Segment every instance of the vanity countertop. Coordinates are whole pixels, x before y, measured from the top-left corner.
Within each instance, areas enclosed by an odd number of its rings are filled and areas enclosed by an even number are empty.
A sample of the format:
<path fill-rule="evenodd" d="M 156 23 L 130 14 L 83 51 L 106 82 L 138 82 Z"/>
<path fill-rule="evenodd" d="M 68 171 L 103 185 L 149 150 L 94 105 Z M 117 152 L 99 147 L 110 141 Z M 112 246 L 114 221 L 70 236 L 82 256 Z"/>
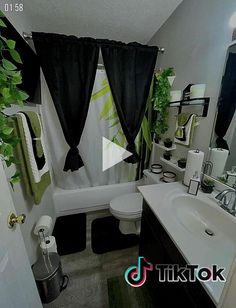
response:
<path fill-rule="evenodd" d="M 220 267 L 225 267 L 224 277 L 227 277 L 236 251 L 236 218 L 231 215 L 219 207 L 219 206 L 214 200 L 213 196 L 199 192 L 197 196 L 192 196 L 187 193 L 187 188 L 179 182 L 174 183 L 147 185 L 138 187 L 143 197 L 170 237 L 188 264 L 197 264 L 203 267 L 212 267 L 213 264 L 217 264 Z M 209 281 L 205 282 L 201 282 L 203 286 L 216 305 L 218 304 L 224 286 L 224 282 L 219 281 L 215 282 Z M 188 209 L 188 205 L 182 208 L 181 200 L 186 200 L 190 203 L 200 202 L 202 212 L 197 210 L 196 206 Z M 213 230 L 215 234 L 211 237 L 205 233 L 205 227 Z M 230 225 L 225 234 L 224 229 L 225 224 Z M 204 218 L 205 211 L 209 221 Z M 181 201 L 176 205 L 176 200 Z M 221 221 L 223 221 L 223 225 L 221 227 Z M 214 215 L 214 219 L 210 218 Z"/>

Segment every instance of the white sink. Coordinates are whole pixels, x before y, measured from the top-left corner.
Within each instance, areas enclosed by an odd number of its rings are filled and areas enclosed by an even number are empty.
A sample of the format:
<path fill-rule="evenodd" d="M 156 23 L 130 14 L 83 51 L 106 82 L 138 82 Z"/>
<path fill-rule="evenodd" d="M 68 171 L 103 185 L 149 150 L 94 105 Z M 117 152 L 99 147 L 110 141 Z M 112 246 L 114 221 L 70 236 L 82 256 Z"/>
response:
<path fill-rule="evenodd" d="M 187 193 L 187 188 L 180 183 L 175 183 L 151 185 L 138 187 L 144 198 L 179 250 L 188 264 L 197 264 L 204 267 L 210 267 L 214 264 L 225 268 L 224 275 L 226 278 L 236 252 L 236 218 L 224 210 L 219 206 L 214 198 L 207 194 L 199 192 L 197 196 L 192 196 Z M 218 281 L 216 282 L 208 281 L 202 283 L 216 305 L 217 305 L 224 286 L 224 282 Z"/>
<path fill-rule="evenodd" d="M 206 200 L 202 200 L 203 196 L 201 198 L 188 195 L 180 195 L 172 199 L 170 205 L 172 213 L 181 225 L 185 227 L 187 231 L 193 233 L 195 236 L 200 237 L 205 240 L 206 238 L 208 245 L 208 240 L 214 240 L 217 238 L 222 241 L 224 240 L 231 242 L 231 245 L 236 246 L 236 220 L 218 206 L 206 197 Z"/>

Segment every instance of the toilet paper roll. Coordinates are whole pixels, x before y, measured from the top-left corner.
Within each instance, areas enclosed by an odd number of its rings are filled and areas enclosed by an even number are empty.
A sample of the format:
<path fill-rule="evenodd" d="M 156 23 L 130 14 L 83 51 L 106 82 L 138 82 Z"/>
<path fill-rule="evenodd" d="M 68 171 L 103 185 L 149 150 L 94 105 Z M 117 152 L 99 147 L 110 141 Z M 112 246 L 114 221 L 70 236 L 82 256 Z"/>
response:
<path fill-rule="evenodd" d="M 204 158 L 204 153 L 201 151 L 195 150 L 191 150 L 189 151 L 188 151 L 186 167 L 184 178 L 184 184 L 188 186 L 189 186 L 190 180 L 197 171 L 198 175 L 199 176 L 200 176 L 203 162 Z"/>
<path fill-rule="evenodd" d="M 36 225 L 34 230 L 34 234 L 37 235 L 38 235 L 40 230 L 42 230 L 44 233 L 44 235 L 47 235 L 49 232 L 51 228 L 52 224 L 52 218 L 50 216 L 44 215 L 45 216 L 41 216 Z"/>
<path fill-rule="evenodd" d="M 41 242 L 40 244 L 40 248 L 43 250 L 47 250 L 49 252 L 56 252 L 57 254 L 57 248 L 56 241 L 54 236 L 50 236 L 45 238 L 45 242 Z"/>
<path fill-rule="evenodd" d="M 211 176 L 215 178 L 221 177 L 224 172 L 226 162 L 228 157 L 229 151 L 225 149 L 217 148 L 212 148 L 211 151 L 210 160 L 212 163 L 213 164 Z"/>

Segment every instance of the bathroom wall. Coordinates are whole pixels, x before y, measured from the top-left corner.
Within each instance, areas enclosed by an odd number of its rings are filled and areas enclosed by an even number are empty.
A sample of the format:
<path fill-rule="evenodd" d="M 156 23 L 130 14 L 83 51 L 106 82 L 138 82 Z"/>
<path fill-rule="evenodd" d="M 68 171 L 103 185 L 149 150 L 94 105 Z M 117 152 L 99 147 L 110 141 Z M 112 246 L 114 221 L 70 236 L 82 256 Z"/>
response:
<path fill-rule="evenodd" d="M 206 96 L 211 96 L 210 106 L 207 118 L 200 119 L 200 124 L 196 131 L 192 148 L 198 148 L 207 153 L 216 109 L 217 99 L 219 93 L 222 74 L 224 66 L 227 48 L 231 40 L 233 30 L 229 25 L 229 20 L 231 16 L 236 10 L 236 4 L 235 0 L 229 0 L 225 1 L 221 0 L 184 0 L 160 29 L 155 34 L 148 44 L 161 46 L 165 47 L 165 53 L 159 57 L 157 66 L 163 68 L 170 67 L 174 67 L 176 75 L 175 81 L 173 85 L 173 90 L 183 89 L 190 83 L 207 83 Z M 169 121 L 170 129 L 167 134 L 173 137 L 176 119 L 173 115 L 177 112 L 172 107 Z M 178 156 L 184 156 L 187 150 L 184 146 L 178 146 Z M 198 112 L 202 109 L 194 109 L 187 107 L 182 110 L 189 112 Z"/>
<path fill-rule="evenodd" d="M 15 205 L 16 213 L 18 214 L 22 213 L 26 214 L 26 222 L 21 227 L 21 229 L 29 258 L 31 265 L 36 261 L 37 257 L 38 242 L 37 237 L 33 234 L 33 230 L 36 223 L 40 216 L 45 215 L 49 215 L 53 217 L 55 222 L 55 213 L 52 195 L 52 185 L 48 187 L 43 197 L 41 204 L 35 205 L 32 200 L 26 197 L 24 193 L 24 190 L 21 184 L 16 184 L 12 192 L 13 200 Z M 15 13 L 11 13 L 5 14 L 6 16 L 18 31 L 21 35 L 23 31 L 31 31 L 31 26 L 28 24 L 23 12 Z M 24 108 L 24 110 L 29 110 L 39 112 L 41 108 L 31 104 L 30 106 Z M 11 114 L 16 112 L 22 108 L 15 106 L 7 110 L 8 113 Z M 6 169 L 7 176 L 10 177 L 14 172 L 15 166 L 10 168 Z M 49 153 L 46 153 L 50 163 Z"/>

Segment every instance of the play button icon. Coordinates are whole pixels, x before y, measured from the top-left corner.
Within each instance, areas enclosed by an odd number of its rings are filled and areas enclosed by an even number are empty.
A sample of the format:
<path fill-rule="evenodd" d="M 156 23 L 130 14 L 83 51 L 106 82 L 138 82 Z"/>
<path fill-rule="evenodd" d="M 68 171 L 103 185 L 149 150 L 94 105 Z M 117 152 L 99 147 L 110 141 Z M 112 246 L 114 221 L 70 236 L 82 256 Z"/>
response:
<path fill-rule="evenodd" d="M 122 147 L 116 144 L 108 139 L 104 137 L 103 136 L 102 141 L 103 153 L 102 151 L 103 168 L 102 170 L 104 171 L 112 167 L 120 162 L 125 159 L 129 157 L 133 154 Z"/>

